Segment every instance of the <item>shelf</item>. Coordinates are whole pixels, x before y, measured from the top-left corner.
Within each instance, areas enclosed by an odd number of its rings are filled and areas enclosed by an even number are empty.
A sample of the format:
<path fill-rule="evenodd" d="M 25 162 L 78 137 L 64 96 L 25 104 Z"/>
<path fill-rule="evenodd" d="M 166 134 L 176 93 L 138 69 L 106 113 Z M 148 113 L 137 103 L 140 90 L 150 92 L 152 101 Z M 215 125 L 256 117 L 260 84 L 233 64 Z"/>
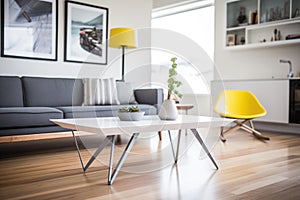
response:
<path fill-rule="evenodd" d="M 249 30 L 259 29 L 271 27 L 286 25 L 291 24 L 300 23 L 300 18 L 296 18 L 298 19 L 290 19 L 274 21 L 270 22 L 266 22 L 254 25 L 250 25 L 245 27 L 246 28 Z"/>
<path fill-rule="evenodd" d="M 230 31 L 241 30 L 246 28 L 248 26 L 239 26 L 241 27 L 236 27 L 228 28 L 225 30 Z"/>
<path fill-rule="evenodd" d="M 283 46 L 287 45 L 298 44 L 300 43 L 300 39 L 295 39 L 291 40 L 284 40 L 271 42 L 257 43 L 241 45 L 231 46 L 226 46 L 226 49 L 231 50 L 244 50 L 258 48 L 265 48 L 277 46 Z"/>
<path fill-rule="evenodd" d="M 298 44 L 300 43 L 300 39 L 285 40 L 286 36 L 300 34 L 300 16 L 296 15 L 296 11 L 300 9 L 300 1 L 292 0 L 275 0 L 271 2 L 266 0 L 231 0 L 226 2 L 226 7 L 227 13 L 226 20 L 226 27 L 225 40 L 225 48 L 231 50 L 272 47 L 279 46 Z M 249 23 L 249 25 L 239 26 L 237 24 L 237 20 L 241 23 Z M 257 17 L 255 21 L 253 15 Z M 228 44 L 232 44 L 234 46 L 228 46 Z M 287 17 L 287 12 L 290 15 Z"/>

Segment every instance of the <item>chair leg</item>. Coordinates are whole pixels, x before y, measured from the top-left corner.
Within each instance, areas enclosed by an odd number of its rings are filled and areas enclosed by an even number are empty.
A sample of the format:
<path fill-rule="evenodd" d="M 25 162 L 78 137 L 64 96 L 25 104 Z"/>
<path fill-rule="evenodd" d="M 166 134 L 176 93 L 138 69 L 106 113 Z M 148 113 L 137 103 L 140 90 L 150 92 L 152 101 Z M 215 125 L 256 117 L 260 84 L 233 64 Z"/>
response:
<path fill-rule="evenodd" d="M 246 125 L 244 125 L 242 126 L 251 131 L 252 131 L 253 135 L 259 139 L 268 140 L 270 140 L 270 138 L 262 135 L 262 134 L 254 129 L 253 129 Z"/>
<path fill-rule="evenodd" d="M 161 131 L 158 131 L 159 138 L 160 142 L 162 139 L 162 135 Z"/>
<path fill-rule="evenodd" d="M 226 142 L 226 138 L 225 138 L 223 133 L 224 129 L 223 125 L 220 129 L 220 138 L 222 142 Z"/>
<path fill-rule="evenodd" d="M 225 131 L 224 132 L 224 127 L 221 127 L 221 132 L 220 137 L 223 142 L 227 141 L 226 140 L 224 137 L 224 135 L 231 132 L 236 130 L 240 128 L 248 132 L 253 134 L 256 138 L 266 140 L 270 140 L 270 138 L 262 135 L 261 133 L 254 129 L 254 127 L 253 123 L 251 119 L 247 119 L 243 121 L 241 121 L 241 122 L 237 120 L 235 121 L 236 125 L 237 126 L 232 127 Z M 250 123 L 250 127 L 245 124 L 249 122 Z"/>
<path fill-rule="evenodd" d="M 225 131 L 223 131 L 223 135 L 227 134 L 236 130 L 240 128 L 240 125 L 236 122 L 238 121 L 235 121 L 236 125 L 230 128 Z"/>
<path fill-rule="evenodd" d="M 252 120 L 250 120 L 249 122 L 250 124 L 250 126 L 253 130 L 254 128 L 254 126 Z"/>
<path fill-rule="evenodd" d="M 224 132 L 224 127 L 221 127 L 220 140 L 221 138 L 222 142 L 225 142 L 226 140 L 224 136 L 224 135 L 234 131 L 240 128 L 241 128 L 241 127 L 238 121 L 237 120 L 233 122 L 237 123 L 236 124 L 236 125 L 230 128 L 225 131 Z"/>
<path fill-rule="evenodd" d="M 242 128 L 243 129 L 251 133 L 256 137 L 259 139 L 268 140 L 270 140 L 270 138 L 262 135 L 261 133 L 254 129 L 254 126 L 252 120 L 246 120 L 242 122 L 235 122 L 238 123 Z M 249 121 L 251 127 L 247 126 L 245 123 L 247 122 Z"/>

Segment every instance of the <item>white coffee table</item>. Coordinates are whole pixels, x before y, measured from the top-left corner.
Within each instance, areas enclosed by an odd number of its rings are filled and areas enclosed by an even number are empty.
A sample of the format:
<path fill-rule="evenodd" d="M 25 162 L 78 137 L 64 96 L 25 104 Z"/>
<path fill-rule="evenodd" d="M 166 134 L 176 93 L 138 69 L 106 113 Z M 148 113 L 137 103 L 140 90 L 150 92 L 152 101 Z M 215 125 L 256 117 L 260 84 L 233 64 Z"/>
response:
<path fill-rule="evenodd" d="M 217 118 L 202 116 L 183 115 L 179 115 L 178 119 L 173 121 L 165 120 L 160 120 L 158 116 L 146 116 L 140 121 L 120 121 L 117 117 L 99 118 L 87 118 L 65 119 L 51 119 L 51 121 L 64 128 L 72 130 L 72 134 L 74 139 L 83 170 L 85 172 L 104 148 L 111 142 L 110 158 L 108 172 L 108 184 L 111 185 L 114 181 L 118 173 L 135 142 L 139 134 L 149 132 L 168 131 L 171 143 L 172 151 L 175 163 L 177 163 L 179 149 L 181 130 L 184 129 L 190 129 L 206 153 L 217 169 L 219 168 L 206 146 L 196 128 L 219 127 L 225 126 L 234 121 L 233 119 Z M 91 157 L 86 165 L 84 165 L 76 137 L 74 132 L 75 130 L 101 134 L 107 137 Z M 116 136 L 119 135 L 127 134 L 130 133 L 131 137 L 118 163 L 113 172 L 113 158 Z M 178 140 L 176 154 L 175 153 L 170 132 L 172 130 L 178 130 Z"/>

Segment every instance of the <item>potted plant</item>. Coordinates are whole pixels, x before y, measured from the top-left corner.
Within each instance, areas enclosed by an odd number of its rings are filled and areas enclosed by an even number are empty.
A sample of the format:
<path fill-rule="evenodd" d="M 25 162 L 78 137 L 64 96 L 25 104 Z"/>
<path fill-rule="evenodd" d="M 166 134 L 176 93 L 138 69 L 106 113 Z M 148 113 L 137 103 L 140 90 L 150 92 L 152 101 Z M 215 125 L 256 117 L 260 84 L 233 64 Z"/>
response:
<path fill-rule="evenodd" d="M 141 112 L 139 107 L 137 106 L 132 106 L 128 107 L 122 107 L 119 109 L 118 116 L 121 121 L 137 121 L 141 120 L 145 113 L 146 112 Z"/>
<path fill-rule="evenodd" d="M 177 107 L 176 106 L 175 102 L 172 98 L 172 96 L 180 98 L 182 97 L 182 94 L 177 90 L 182 84 L 182 82 L 181 82 L 176 79 L 177 73 L 176 68 L 177 70 L 177 66 L 176 62 L 177 58 L 175 57 L 174 56 L 171 60 L 172 64 L 170 69 L 169 70 L 169 77 L 167 81 L 168 85 L 168 93 L 167 98 L 163 103 L 161 108 L 159 114 L 160 119 L 165 120 L 173 120 L 177 119 L 178 115 Z"/>

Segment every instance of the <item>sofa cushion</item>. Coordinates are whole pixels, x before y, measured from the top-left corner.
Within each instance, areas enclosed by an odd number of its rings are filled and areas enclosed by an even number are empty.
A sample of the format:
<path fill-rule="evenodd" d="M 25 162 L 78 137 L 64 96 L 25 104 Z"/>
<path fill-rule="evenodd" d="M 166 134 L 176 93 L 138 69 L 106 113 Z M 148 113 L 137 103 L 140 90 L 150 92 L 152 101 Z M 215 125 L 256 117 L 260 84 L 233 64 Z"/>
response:
<path fill-rule="evenodd" d="M 137 104 L 137 103 L 134 96 L 134 91 L 132 86 L 131 83 L 120 81 L 118 81 L 116 85 L 117 85 L 117 91 L 118 97 L 120 104 Z"/>
<path fill-rule="evenodd" d="M 119 99 L 118 101 L 117 93 L 116 82 L 114 78 L 101 79 L 93 78 L 85 78 L 84 80 L 83 78 L 84 92 L 84 102 L 83 104 L 87 106 L 100 105 L 111 105 L 120 104 Z"/>
<path fill-rule="evenodd" d="M 150 88 L 148 89 L 138 89 L 134 90 L 134 93 L 136 101 L 140 104 L 144 104 L 155 105 L 159 107 L 163 104 L 164 98 L 163 89 L 159 88 L 158 89 Z"/>
<path fill-rule="evenodd" d="M 10 107 L 8 108 L 0 108 L 0 128 L 10 128 L 27 127 L 31 127 L 48 126 L 55 125 L 48 119 L 62 119 L 63 117 L 63 112 L 59 110 L 54 108 L 44 107 Z"/>
<path fill-rule="evenodd" d="M 121 105 L 108 105 L 104 106 L 86 106 L 62 107 L 58 107 L 56 108 L 64 112 L 64 118 L 81 118 L 100 117 L 108 117 L 117 116 L 117 111 L 118 113 L 119 108 L 125 106 L 125 105 L 119 106 Z M 137 105 L 140 107 L 141 111 L 144 111 L 146 115 L 153 115 L 157 114 L 157 110 L 154 106 L 148 105 Z M 126 106 L 130 106 L 132 105 L 128 105 Z"/>
<path fill-rule="evenodd" d="M 24 101 L 25 106 L 37 107 L 40 106 L 50 107 L 63 106 L 73 106 L 71 105 L 77 106 L 82 104 L 83 100 L 83 85 L 81 80 L 72 79 L 64 78 L 52 78 L 30 77 L 23 77 L 21 78 L 23 85 L 24 89 L 25 103 Z"/>
<path fill-rule="evenodd" d="M 20 107 L 24 106 L 23 103 L 23 96 L 21 79 L 19 77 L 11 76 L 0 76 L 0 107 Z"/>

